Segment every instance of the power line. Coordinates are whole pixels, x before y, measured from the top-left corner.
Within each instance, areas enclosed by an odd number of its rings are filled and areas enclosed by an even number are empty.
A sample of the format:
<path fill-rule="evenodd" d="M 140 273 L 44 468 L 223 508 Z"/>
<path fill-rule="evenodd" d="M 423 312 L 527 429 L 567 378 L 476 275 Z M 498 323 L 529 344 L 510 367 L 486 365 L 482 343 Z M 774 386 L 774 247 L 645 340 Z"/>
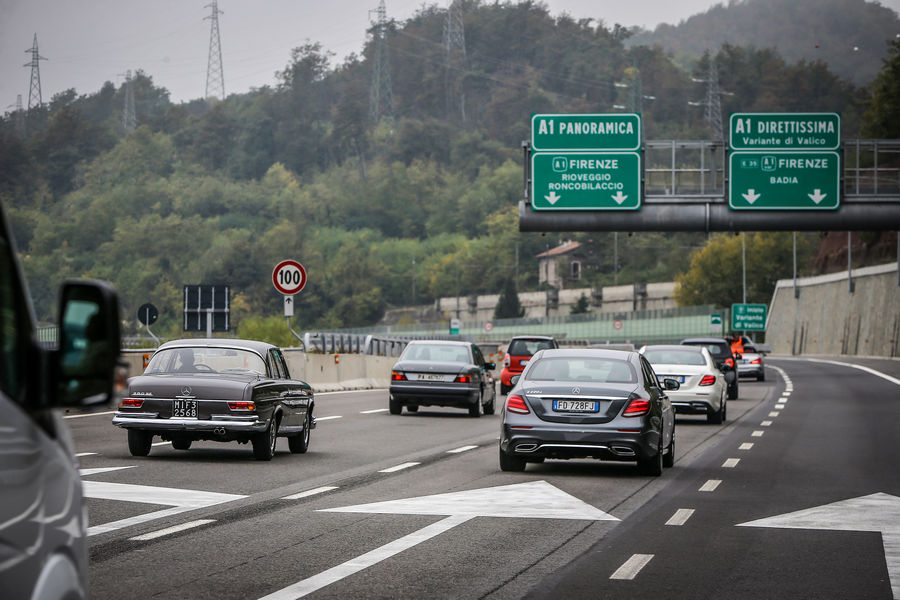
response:
<path fill-rule="evenodd" d="M 393 118 L 394 112 L 390 66 L 387 50 L 386 38 L 387 24 L 386 9 L 384 0 L 380 0 L 378 8 L 369 11 L 370 18 L 373 11 L 376 15 L 376 20 L 373 24 L 374 47 L 373 70 L 372 81 L 370 89 L 370 113 L 373 121 L 377 123 L 382 117 Z"/>
<path fill-rule="evenodd" d="M 32 55 L 31 61 L 22 66 L 31 67 L 31 79 L 29 93 L 28 104 L 27 108 L 29 110 L 36 106 L 38 107 L 42 106 L 41 85 L 39 67 L 39 61 L 48 59 L 39 55 L 37 36 L 35 32 L 33 40 L 33 46 L 29 49 L 24 50 Z"/>
<path fill-rule="evenodd" d="M 706 83 L 706 95 L 704 100 L 700 102 L 687 102 L 692 106 L 705 106 L 705 111 L 704 118 L 711 128 L 717 141 L 725 139 L 721 108 L 721 96 L 726 95 L 734 95 L 730 92 L 727 92 L 720 89 L 718 75 L 716 58 L 710 57 L 707 77 L 704 79 L 696 78 L 692 78 L 693 83 Z"/>
<path fill-rule="evenodd" d="M 224 13 L 218 9 L 217 0 L 212 0 L 211 4 L 206 5 L 206 7 L 211 7 L 211 15 L 203 19 L 210 20 L 211 24 L 208 59 L 205 97 L 217 96 L 223 100 L 225 99 L 224 75 L 223 70 L 221 45 L 218 16 Z"/>

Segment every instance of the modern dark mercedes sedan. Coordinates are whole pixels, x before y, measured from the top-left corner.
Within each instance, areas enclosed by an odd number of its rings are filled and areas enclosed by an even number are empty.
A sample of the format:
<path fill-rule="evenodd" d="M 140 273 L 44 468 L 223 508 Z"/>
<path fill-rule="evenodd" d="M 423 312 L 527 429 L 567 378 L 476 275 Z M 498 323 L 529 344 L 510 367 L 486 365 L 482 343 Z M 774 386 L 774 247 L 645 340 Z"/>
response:
<path fill-rule="evenodd" d="M 635 461 L 644 473 L 655 476 L 661 475 L 664 467 L 673 466 L 675 458 L 675 412 L 665 391 L 678 389 L 681 385 L 672 378 L 659 381 L 646 357 L 632 351 L 581 349 L 552 349 L 535 352 L 506 399 L 502 420 L 499 459 L 502 471 L 524 471 L 528 462 L 542 462 L 546 459 L 566 459 L 589 458 L 618 461 Z"/>
<path fill-rule="evenodd" d="M 164 343 L 152 356 L 143 374 L 129 380 L 127 392 L 113 418 L 113 424 L 127 430 L 129 450 L 133 456 L 148 456 L 154 436 L 170 442 L 175 449 L 187 451 L 195 440 L 251 442 L 255 459 L 265 461 L 271 460 L 275 452 L 277 437 L 287 437 L 291 453 L 305 453 L 309 447 L 310 431 L 316 427 L 313 390 L 307 382 L 291 379 L 282 351 L 277 347 L 263 342 L 232 339 L 187 339 Z"/>

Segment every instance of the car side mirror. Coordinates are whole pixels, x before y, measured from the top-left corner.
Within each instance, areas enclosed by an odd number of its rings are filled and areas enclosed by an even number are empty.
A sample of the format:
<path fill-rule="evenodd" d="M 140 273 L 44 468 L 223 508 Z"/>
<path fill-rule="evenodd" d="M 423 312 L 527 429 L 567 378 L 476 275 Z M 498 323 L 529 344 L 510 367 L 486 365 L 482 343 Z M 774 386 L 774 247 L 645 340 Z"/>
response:
<path fill-rule="evenodd" d="M 510 382 L 512 385 L 516 385 L 520 378 L 520 374 L 517 374 L 510 377 Z"/>
<path fill-rule="evenodd" d="M 108 283 L 97 281 L 65 282 L 62 289 L 60 302 L 59 345 L 53 361 L 60 406 L 85 406 L 109 402 L 113 397 L 113 385 L 120 352 L 120 336 L 117 294 Z"/>
<path fill-rule="evenodd" d="M 667 391 L 674 391 L 680 389 L 680 382 L 674 379 L 670 378 L 663 378 L 663 388 Z"/>

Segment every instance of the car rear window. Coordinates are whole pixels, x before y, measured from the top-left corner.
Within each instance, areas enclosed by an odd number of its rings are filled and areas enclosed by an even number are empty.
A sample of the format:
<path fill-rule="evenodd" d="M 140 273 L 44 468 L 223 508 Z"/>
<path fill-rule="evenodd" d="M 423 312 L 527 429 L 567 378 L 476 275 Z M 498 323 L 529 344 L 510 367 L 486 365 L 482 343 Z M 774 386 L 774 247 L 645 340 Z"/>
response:
<path fill-rule="evenodd" d="M 411 360 L 468 363 L 470 362 L 468 350 L 465 346 L 442 344 L 410 344 L 402 355 L 402 359 Z"/>
<path fill-rule="evenodd" d="M 726 349 L 727 346 L 713 343 L 691 343 L 685 345 L 689 345 L 707 348 L 710 353 L 715 357 L 726 356 L 731 356 L 730 346 Z"/>
<path fill-rule="evenodd" d="M 200 347 L 181 347 L 161 350 L 154 354 L 144 373 L 151 374 L 196 373 L 212 372 L 225 373 L 252 373 L 260 375 L 266 375 L 266 366 L 262 357 L 250 351 L 239 349 Z"/>
<path fill-rule="evenodd" d="M 648 350 L 643 354 L 652 365 L 662 364 L 693 365 L 704 365 L 705 361 L 703 356 L 700 352 L 688 350 Z"/>
<path fill-rule="evenodd" d="M 590 358 L 561 358 L 545 358 L 533 364 L 527 374 L 526 380 L 539 381 L 574 381 L 616 383 L 633 383 L 638 380 L 634 368 L 627 362 L 618 360 Z"/>
<path fill-rule="evenodd" d="M 513 339 L 507 351 L 510 356 L 531 356 L 539 350 L 555 348 L 553 344 L 550 340 L 536 339 Z"/>

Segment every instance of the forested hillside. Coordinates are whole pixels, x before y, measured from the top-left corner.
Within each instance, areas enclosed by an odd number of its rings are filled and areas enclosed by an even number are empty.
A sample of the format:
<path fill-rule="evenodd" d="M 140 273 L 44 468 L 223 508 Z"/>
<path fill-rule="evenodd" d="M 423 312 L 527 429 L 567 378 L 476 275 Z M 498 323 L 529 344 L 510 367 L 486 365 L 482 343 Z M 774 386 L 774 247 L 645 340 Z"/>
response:
<path fill-rule="evenodd" d="M 887 45 L 900 31 L 900 17 L 891 9 L 870 0 L 729 0 L 676 24 L 661 24 L 652 31 L 640 30 L 635 32 L 628 45 L 660 46 L 673 55 L 677 63 L 687 65 L 708 50 L 714 51 L 724 44 L 749 47 L 774 49 L 788 61 L 824 62 L 832 72 L 860 86 L 868 84 L 878 72 L 888 49 Z"/>
<path fill-rule="evenodd" d="M 656 100 L 643 102 L 645 139 L 712 139 L 701 109 L 687 106 L 704 92 L 691 78 L 705 75 L 710 59 L 718 62 L 722 88 L 735 92 L 724 99 L 723 114 L 735 110 L 841 111 L 845 137 L 857 137 L 868 95 L 831 72 L 823 62 L 789 62 L 772 50 L 731 45 L 703 56 L 688 70 L 680 68 L 659 48 L 625 47 L 628 31 L 551 15 L 540 3 L 490 3 L 473 0 L 464 4 L 466 62 L 448 72 L 441 37 L 447 13 L 436 5 L 424 6 L 410 21 L 392 23 L 387 34 L 394 116 L 372 117 L 369 101 L 374 45 L 336 65 L 327 50 L 311 42 L 294 50 L 270 87 L 223 100 L 172 104 L 148 73 L 138 73 L 133 85 L 138 127 L 132 132 L 122 125 L 125 89 L 109 83 L 96 92 L 58 94 L 43 108 L 5 116 L 0 126 L 0 196 L 11 216 L 40 319 L 51 320 L 58 283 L 69 276 L 110 279 L 121 291 L 124 314 L 131 316 L 144 301 L 161 307 L 159 331 L 178 334 L 184 284 L 228 283 L 234 291 L 232 321 L 281 314 L 281 299 L 270 284 L 271 270 L 279 259 L 299 258 L 309 270 L 309 284 L 298 298 L 297 314 L 302 328 L 363 325 L 375 322 L 389 305 L 426 303 L 441 295 L 495 293 L 518 272 L 520 289 L 538 289 L 535 255 L 559 243 L 560 236 L 519 233 L 515 206 L 522 194 L 521 140 L 527 139 L 532 112 L 608 112 L 629 101 L 628 90 L 615 83 L 638 84 Z M 586 243 L 592 258 L 582 285 L 673 279 L 688 268 L 691 252 L 707 242 L 704 234 L 640 234 L 619 236 L 619 266 L 614 271 L 612 234 L 570 235 Z M 456 77 L 455 92 L 448 100 L 448 80 Z"/>

